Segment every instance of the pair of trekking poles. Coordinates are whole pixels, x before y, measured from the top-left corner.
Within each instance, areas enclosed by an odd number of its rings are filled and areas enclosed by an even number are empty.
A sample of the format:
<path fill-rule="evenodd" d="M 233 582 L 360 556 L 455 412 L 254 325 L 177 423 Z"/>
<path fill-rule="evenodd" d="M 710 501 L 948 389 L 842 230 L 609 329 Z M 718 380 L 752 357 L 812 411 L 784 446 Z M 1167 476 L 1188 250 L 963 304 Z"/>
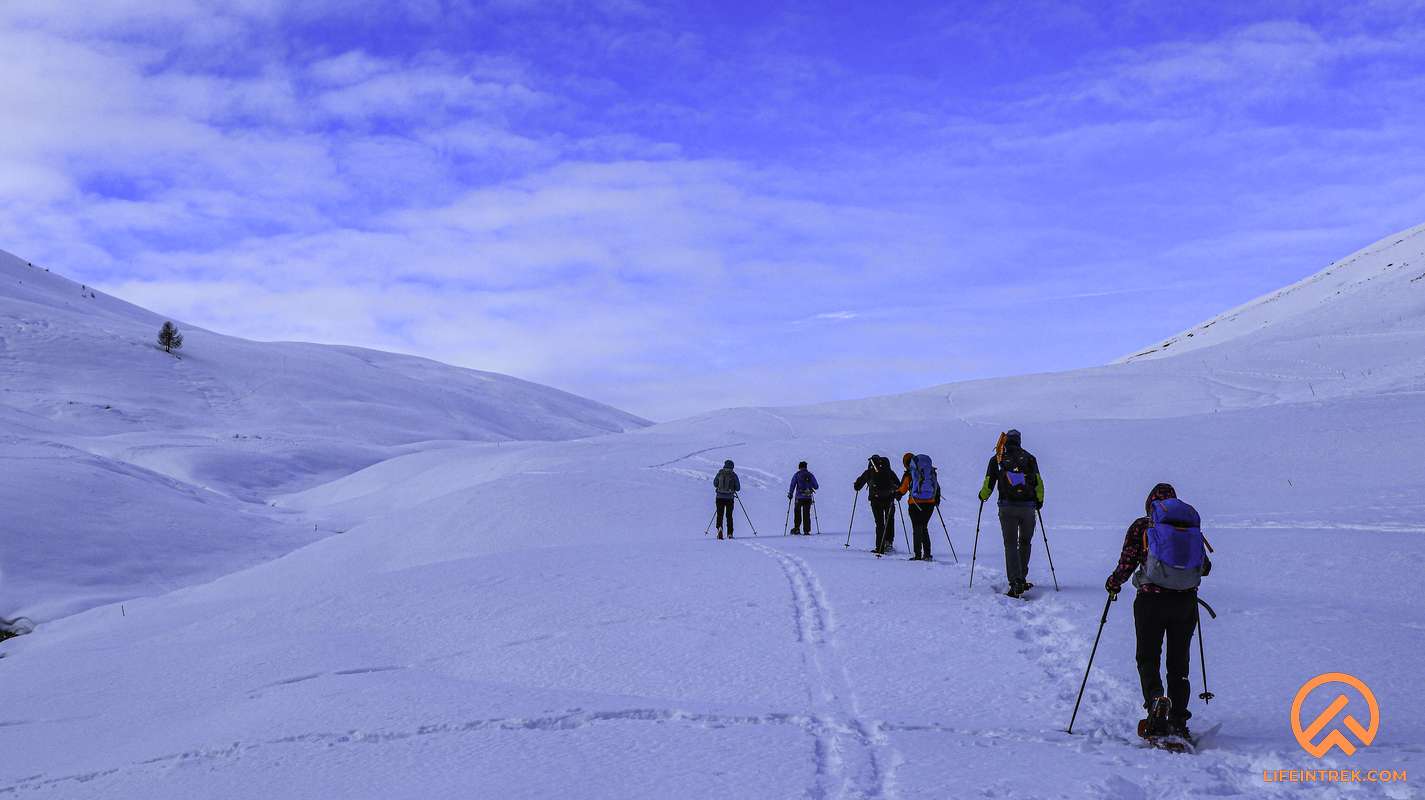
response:
<path fill-rule="evenodd" d="M 1036 514 L 1045 549 L 1045 552 L 1051 568 L 1051 573 L 1056 591 L 1061 591 L 1057 578 L 1047 537 L 1047 530 L 1042 519 L 1042 511 L 1036 508 Z M 972 567 L 969 582 L 970 589 L 972 588 L 977 557 L 978 540 L 981 527 L 981 522 L 984 504 L 982 499 L 977 517 L 974 548 L 972 554 Z"/>
<path fill-rule="evenodd" d="M 742 502 L 738 493 L 734 493 L 733 497 L 735 504 L 741 508 L 747 521 L 755 536 L 759 535 L 747 512 L 745 506 Z M 715 508 L 713 515 L 705 529 L 705 537 L 709 533 L 718 515 L 718 510 Z M 731 534 L 731 519 L 729 519 L 729 537 Z"/>
<path fill-rule="evenodd" d="M 1117 600 L 1117 593 L 1110 593 L 1105 603 L 1098 629 L 1068 728 L 1066 732 L 1072 734 L 1073 729 L 1103 630 L 1106 624 L 1111 604 Z M 1203 691 L 1197 696 L 1207 705 L 1216 695 L 1209 690 L 1201 617 L 1198 611 L 1196 623 L 1200 655 L 1199 659 L 1202 677 Z M 1214 609 L 1201 598 L 1196 598 L 1197 605 L 1207 610 L 1211 618 L 1216 619 L 1217 615 Z"/>
<path fill-rule="evenodd" d="M 935 507 L 936 513 L 941 522 L 945 537 L 954 557 L 955 563 L 959 563 L 958 556 L 948 532 L 948 527 L 945 522 L 938 506 Z M 859 503 L 859 488 L 854 496 L 850 523 L 848 527 L 848 536 L 844 547 L 849 548 L 851 536 L 854 525 L 856 510 Z M 906 525 L 904 512 L 897 498 L 896 505 L 900 516 L 902 529 L 908 536 L 913 534 Z M 876 548 L 876 552 L 881 553 L 883 542 L 878 539 Z"/>
<path fill-rule="evenodd" d="M 784 521 L 784 536 L 788 536 L 790 517 L 793 505 L 795 501 L 794 496 L 788 498 L 788 505 L 786 517 Z M 819 522 L 819 515 L 816 509 L 816 504 L 814 497 L 809 499 L 811 506 L 812 516 L 815 522 L 815 526 L 817 535 L 821 535 L 821 530 Z M 809 530 L 803 533 L 810 534 Z"/>

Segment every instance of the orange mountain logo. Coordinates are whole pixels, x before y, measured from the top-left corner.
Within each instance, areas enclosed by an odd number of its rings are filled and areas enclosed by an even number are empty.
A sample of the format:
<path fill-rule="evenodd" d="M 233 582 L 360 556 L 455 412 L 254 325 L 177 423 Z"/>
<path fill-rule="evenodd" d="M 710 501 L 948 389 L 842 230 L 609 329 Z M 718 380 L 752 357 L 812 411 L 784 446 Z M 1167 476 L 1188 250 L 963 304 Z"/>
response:
<path fill-rule="evenodd" d="M 1320 758 L 1333 748 L 1338 748 L 1348 757 L 1353 755 L 1358 748 L 1347 733 L 1351 734 L 1361 747 L 1371 745 L 1379 729 L 1380 719 L 1379 705 L 1374 694 L 1364 682 L 1349 674 L 1334 672 L 1319 675 L 1305 683 L 1295 696 L 1291 711 L 1291 721 L 1294 735 L 1303 749 L 1312 756 Z M 1322 712 L 1309 722 L 1302 719 L 1303 704 L 1315 690 L 1328 685 L 1336 688 L 1338 695 Z M 1364 726 L 1348 712 L 1337 724 L 1337 718 L 1350 702 L 1350 696 L 1340 690 L 1344 687 L 1352 690 L 1366 701 L 1369 712 L 1368 725 Z M 1321 736 L 1322 731 L 1330 729 L 1328 734 Z"/>

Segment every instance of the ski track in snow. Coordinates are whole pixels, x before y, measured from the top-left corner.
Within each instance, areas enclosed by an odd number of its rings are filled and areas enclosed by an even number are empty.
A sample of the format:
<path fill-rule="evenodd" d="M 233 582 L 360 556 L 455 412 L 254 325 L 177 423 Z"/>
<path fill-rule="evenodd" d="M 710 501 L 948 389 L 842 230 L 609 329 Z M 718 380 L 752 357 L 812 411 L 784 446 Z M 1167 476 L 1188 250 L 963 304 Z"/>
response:
<path fill-rule="evenodd" d="M 885 735 L 885 724 L 862 718 L 857 698 L 839 653 L 834 617 L 822 586 L 804 559 L 765 544 L 743 541 L 745 545 L 776 560 L 787 578 L 793 595 L 793 607 L 797 636 L 804 649 L 804 658 L 811 683 L 808 687 L 814 718 L 816 784 L 807 791 L 808 798 L 895 798 L 894 771 L 904 760 Z"/>

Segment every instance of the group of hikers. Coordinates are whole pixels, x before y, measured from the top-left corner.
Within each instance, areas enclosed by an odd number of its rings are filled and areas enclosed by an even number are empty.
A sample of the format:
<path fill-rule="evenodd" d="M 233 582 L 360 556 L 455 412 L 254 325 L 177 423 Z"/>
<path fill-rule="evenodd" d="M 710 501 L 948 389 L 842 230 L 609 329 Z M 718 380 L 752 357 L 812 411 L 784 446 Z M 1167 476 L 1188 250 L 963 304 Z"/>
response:
<path fill-rule="evenodd" d="M 1189 740 L 1190 650 L 1195 628 L 1200 626 L 1197 589 L 1201 578 L 1211 572 L 1210 547 L 1202 535 L 1199 515 L 1190 505 L 1178 499 L 1173 485 L 1159 482 L 1148 494 L 1144 515 L 1129 525 L 1116 566 L 1104 584 L 1112 603 L 1130 577 L 1137 593 L 1134 605 L 1137 668 L 1148 718 L 1140 722 L 1139 733 L 1150 740 Z M 1036 457 L 1024 448 L 1020 431 L 1010 430 L 1000 435 L 977 496 L 982 508 L 997 493 L 997 510 L 1003 539 L 1007 597 L 1022 598 L 1034 585 L 1028 579 L 1033 537 L 1045 500 L 1045 484 Z M 928 455 L 906 452 L 902 458 L 903 473 L 898 476 L 889 459 L 876 453 L 867 459 L 867 467 L 852 484 L 856 492 L 866 489 L 875 529 L 875 554 L 878 558 L 894 551 L 897 505 L 904 498 L 911 528 L 913 561 L 933 561 L 929 528 L 942 499 L 936 468 Z M 787 489 L 790 535 L 810 535 L 813 531 L 817 479 L 802 460 Z M 733 461 L 727 460 L 713 479 L 716 495 L 715 520 L 719 539 L 733 538 L 735 504 L 742 487 Z M 1165 641 L 1167 676 L 1166 688 L 1160 671 Z"/>

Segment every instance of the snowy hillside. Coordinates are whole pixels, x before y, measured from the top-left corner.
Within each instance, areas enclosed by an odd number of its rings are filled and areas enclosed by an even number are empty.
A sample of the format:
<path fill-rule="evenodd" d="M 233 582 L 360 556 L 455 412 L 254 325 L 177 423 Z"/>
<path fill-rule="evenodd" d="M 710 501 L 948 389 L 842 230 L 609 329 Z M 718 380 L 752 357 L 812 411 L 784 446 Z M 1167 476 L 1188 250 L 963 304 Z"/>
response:
<path fill-rule="evenodd" d="M 1262 770 L 1300 768 L 1425 769 L 1425 694 L 1418 677 L 1418 653 L 1425 652 L 1425 612 L 1416 596 L 1425 553 L 1425 411 L 1420 353 L 1390 347 L 1425 331 L 1425 281 L 1403 282 L 1384 298 L 1372 288 L 1331 294 L 1330 312 L 1285 315 L 1182 357 L 1141 359 L 1091 370 L 944 386 L 895 397 L 785 409 L 731 409 L 645 429 L 571 441 L 418 445 L 366 468 L 276 497 L 278 512 L 341 531 L 271 562 L 171 593 L 62 618 L 0 646 L 5 708 L 0 714 L 0 793 L 73 797 L 501 797 L 1119 798 L 1416 796 L 1419 788 L 1263 784 Z M 1131 597 L 1113 605 L 1074 736 L 1066 726 L 1125 531 L 1153 484 L 1167 480 L 1200 509 L 1217 555 L 1203 592 L 1221 616 L 1203 623 L 1214 703 L 1193 705 L 1204 751 L 1181 757 L 1138 746 Z M 1028 603 L 1004 597 L 1003 552 L 992 507 L 985 510 L 976 547 L 976 492 L 997 433 L 1016 425 L 1044 468 L 1053 574 L 1036 539 Z M 894 559 L 873 558 L 867 506 L 850 488 L 869 454 L 931 453 L 945 489 L 945 532 L 933 522 L 934 564 Z M 1370 683 L 1385 715 L 1377 742 L 1354 757 L 1309 758 L 1294 742 L 1286 719 L 1297 686 L 1325 671 L 1346 671 Z M 787 481 L 800 458 L 818 474 L 820 537 L 782 537 Z M 734 542 L 703 534 L 712 514 L 711 476 L 726 458 L 738 463 L 743 504 Z M 1415 237 L 1368 256 L 1422 266 Z M 1194 649 L 1193 694 L 1202 688 Z"/>
<path fill-rule="evenodd" d="M 417 358 L 344 347 L 246 341 L 182 325 L 187 343 L 178 356 L 165 354 L 153 343 L 162 317 L 0 252 L 0 469 L 7 478 L 0 482 L 0 565 L 9 576 L 0 586 L 0 612 L 21 609 L 45 617 L 91 604 L 172 588 L 279 555 L 327 533 L 266 508 L 270 496 L 333 479 L 411 449 L 461 441 L 563 440 L 642 427 L 645 421 L 588 400 L 502 375 L 460 369 Z"/>
<path fill-rule="evenodd" d="M 1382 349 L 1398 356 L 1417 356 L 1425 343 L 1425 224 L 1370 245 L 1299 282 L 1234 309 L 1124 359 L 1135 361 L 1193 352 L 1227 342 L 1254 348 L 1273 343 L 1295 348 L 1338 336 L 1369 337 Z"/>

